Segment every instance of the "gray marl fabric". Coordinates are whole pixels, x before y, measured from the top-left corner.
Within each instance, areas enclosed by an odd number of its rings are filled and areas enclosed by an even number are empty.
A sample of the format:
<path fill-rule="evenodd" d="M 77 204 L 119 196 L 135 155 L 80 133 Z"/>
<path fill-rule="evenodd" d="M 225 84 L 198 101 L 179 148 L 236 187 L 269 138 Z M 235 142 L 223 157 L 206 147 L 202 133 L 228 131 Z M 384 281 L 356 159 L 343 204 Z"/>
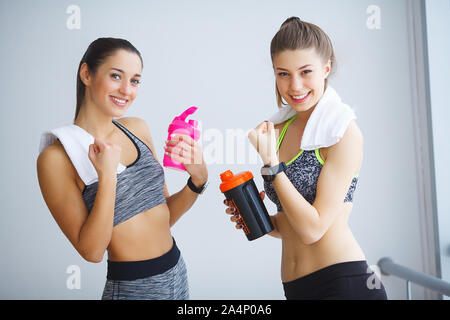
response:
<path fill-rule="evenodd" d="M 116 195 L 114 213 L 114 226 L 119 224 L 146 210 L 162 203 L 166 202 L 163 191 L 164 181 L 164 172 L 162 167 L 154 157 L 151 151 L 146 144 L 117 122 L 112 122 L 121 129 L 133 142 L 138 152 L 138 156 L 135 162 L 126 167 L 124 171 L 117 175 L 117 180 Z M 85 203 L 90 213 L 93 206 L 98 186 L 98 181 L 85 187 L 82 194 Z"/>
<path fill-rule="evenodd" d="M 182 256 L 180 255 L 178 262 L 175 266 L 161 274 L 134 280 L 115 280 L 107 279 L 102 296 L 102 300 L 185 300 L 189 299 L 189 291 L 186 267 Z"/>
<path fill-rule="evenodd" d="M 288 165 L 285 173 L 294 186 L 305 199 L 311 204 L 314 202 L 316 195 L 316 188 L 319 175 L 323 165 L 317 160 L 314 149 L 311 151 L 304 151 L 298 158 Z M 282 207 L 275 190 L 271 182 L 264 182 L 264 188 L 267 195 L 271 201 L 277 205 L 277 211 L 283 211 Z M 355 176 L 352 181 L 344 202 L 353 202 L 353 194 L 358 180 Z"/>

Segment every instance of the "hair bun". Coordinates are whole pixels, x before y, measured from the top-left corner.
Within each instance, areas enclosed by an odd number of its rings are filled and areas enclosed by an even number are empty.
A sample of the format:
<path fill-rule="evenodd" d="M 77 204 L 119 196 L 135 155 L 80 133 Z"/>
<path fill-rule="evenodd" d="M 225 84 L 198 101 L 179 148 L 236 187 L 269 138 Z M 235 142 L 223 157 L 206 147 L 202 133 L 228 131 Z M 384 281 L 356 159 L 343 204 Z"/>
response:
<path fill-rule="evenodd" d="M 293 23 L 297 23 L 300 24 L 302 22 L 301 19 L 295 16 L 293 16 L 289 18 L 284 21 L 281 26 L 280 29 L 284 27 L 289 24 Z"/>

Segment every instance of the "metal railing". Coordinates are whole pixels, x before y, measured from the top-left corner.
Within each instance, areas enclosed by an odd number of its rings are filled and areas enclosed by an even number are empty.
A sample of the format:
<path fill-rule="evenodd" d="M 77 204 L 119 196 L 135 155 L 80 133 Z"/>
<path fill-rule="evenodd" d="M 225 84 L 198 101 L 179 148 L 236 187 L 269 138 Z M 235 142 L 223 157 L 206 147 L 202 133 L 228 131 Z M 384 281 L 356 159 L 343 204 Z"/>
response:
<path fill-rule="evenodd" d="M 377 264 L 384 275 L 393 275 L 406 280 L 407 282 L 407 299 L 410 300 L 411 298 L 411 287 L 410 283 L 412 282 L 422 286 L 423 287 L 433 290 L 443 295 L 450 296 L 450 283 L 443 280 L 439 278 L 432 276 L 426 274 L 421 272 L 415 271 L 404 266 L 394 263 L 392 259 L 387 257 L 384 257 L 379 260 Z"/>

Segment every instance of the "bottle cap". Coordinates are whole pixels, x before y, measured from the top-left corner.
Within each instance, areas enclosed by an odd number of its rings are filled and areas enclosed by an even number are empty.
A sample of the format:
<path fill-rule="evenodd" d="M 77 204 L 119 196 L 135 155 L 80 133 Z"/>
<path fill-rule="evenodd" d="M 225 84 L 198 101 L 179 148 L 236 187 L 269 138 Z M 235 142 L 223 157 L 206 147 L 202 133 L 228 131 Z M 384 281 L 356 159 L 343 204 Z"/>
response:
<path fill-rule="evenodd" d="M 198 122 L 199 121 L 195 120 L 192 119 L 188 121 L 188 124 L 195 128 L 197 128 L 198 124 Z"/>
<path fill-rule="evenodd" d="M 235 175 L 234 176 L 231 170 L 226 170 L 228 171 L 223 172 L 220 176 L 222 183 L 220 186 L 220 189 L 222 193 L 232 189 L 254 178 L 251 172 L 247 171 L 239 173 Z"/>
<path fill-rule="evenodd" d="M 191 107 L 184 111 L 181 115 L 177 117 L 179 119 L 177 120 L 185 121 L 186 118 L 190 115 L 194 113 L 198 108 L 194 106 Z"/>

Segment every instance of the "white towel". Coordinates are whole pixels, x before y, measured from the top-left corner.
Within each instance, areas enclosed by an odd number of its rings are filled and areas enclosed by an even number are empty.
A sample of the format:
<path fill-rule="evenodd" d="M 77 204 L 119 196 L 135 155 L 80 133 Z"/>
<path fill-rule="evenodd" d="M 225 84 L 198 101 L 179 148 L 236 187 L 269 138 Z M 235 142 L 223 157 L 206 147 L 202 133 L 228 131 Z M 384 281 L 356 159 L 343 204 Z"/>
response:
<path fill-rule="evenodd" d="M 315 108 L 307 122 L 301 141 L 300 149 L 305 150 L 312 150 L 331 146 L 337 143 L 343 136 L 351 120 L 356 119 L 354 111 L 347 105 L 342 102 L 340 97 L 332 87 L 328 86 Z M 268 120 L 275 124 L 279 124 L 293 117 L 297 112 L 288 105 L 282 108 Z"/>
<path fill-rule="evenodd" d="M 99 180 L 98 177 L 97 172 L 94 167 L 88 156 L 89 150 L 89 145 L 94 144 L 94 137 L 86 131 L 77 125 L 71 124 L 47 131 L 42 134 L 40 143 L 39 152 L 40 153 L 57 139 L 59 139 L 63 146 L 71 161 L 85 185 L 89 185 Z M 117 173 L 121 173 L 126 167 L 120 163 L 118 164 Z"/>

